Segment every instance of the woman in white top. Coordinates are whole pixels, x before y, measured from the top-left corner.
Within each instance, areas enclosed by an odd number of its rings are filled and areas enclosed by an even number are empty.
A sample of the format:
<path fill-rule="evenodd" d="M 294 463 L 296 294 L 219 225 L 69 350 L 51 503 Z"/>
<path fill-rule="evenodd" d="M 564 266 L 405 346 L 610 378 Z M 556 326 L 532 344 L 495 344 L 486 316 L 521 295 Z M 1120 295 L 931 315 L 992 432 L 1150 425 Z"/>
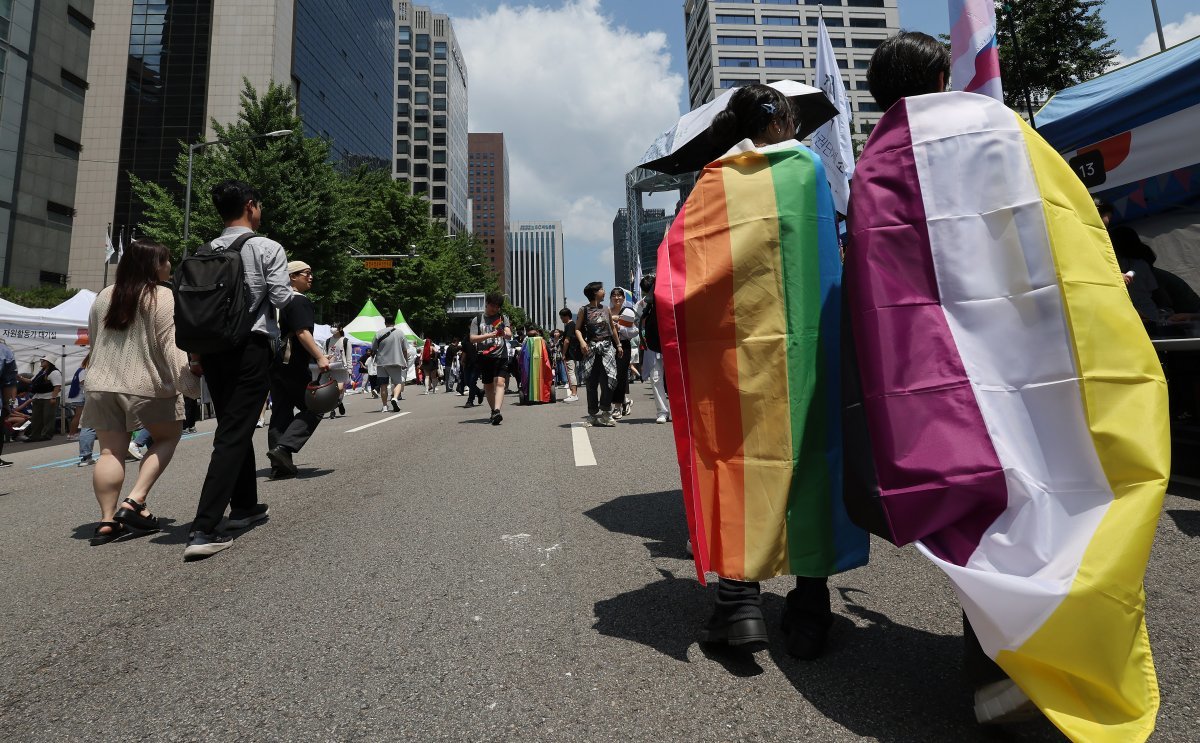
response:
<path fill-rule="evenodd" d="M 165 246 L 146 240 L 135 240 L 126 250 L 117 268 L 115 285 L 101 290 L 90 312 L 89 328 L 92 347 L 82 425 L 97 430 L 101 453 L 94 467 L 93 486 L 102 516 L 93 536 L 93 545 L 114 540 L 131 529 L 146 531 L 158 529 L 158 521 L 145 505 L 150 490 L 169 463 L 180 438 L 184 413 L 181 394 L 199 397 L 199 379 L 184 353 L 175 344 L 174 303 L 171 291 L 160 284 L 170 278 L 171 266 Z M 145 427 L 154 440 L 141 462 L 136 483 L 118 511 L 117 504 L 125 478 L 124 458 L 131 430 Z"/>

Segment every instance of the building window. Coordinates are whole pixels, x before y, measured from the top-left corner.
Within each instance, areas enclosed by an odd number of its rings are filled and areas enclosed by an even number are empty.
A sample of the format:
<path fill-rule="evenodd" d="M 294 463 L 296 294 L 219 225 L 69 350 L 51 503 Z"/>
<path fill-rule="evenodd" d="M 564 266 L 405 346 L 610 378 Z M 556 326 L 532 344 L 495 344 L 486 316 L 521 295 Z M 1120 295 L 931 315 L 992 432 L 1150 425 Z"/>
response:
<path fill-rule="evenodd" d="M 756 37 L 750 36 L 726 36 L 722 35 L 718 37 L 718 44 L 726 46 L 757 46 L 757 41 Z"/>
<path fill-rule="evenodd" d="M 846 38 L 830 37 L 830 46 L 836 48 L 846 48 L 847 46 Z M 814 36 L 809 39 L 809 46 L 814 47 L 818 45 L 819 40 L 817 36 Z"/>
<path fill-rule="evenodd" d="M 414 121 L 418 123 L 428 123 L 430 116 L 427 108 L 414 109 Z"/>
<path fill-rule="evenodd" d="M 82 78 L 65 69 L 60 69 L 60 76 L 63 88 L 69 92 L 81 97 L 85 95 L 89 84 Z M 0 0 L 0 5 L 3 5 L 2 0 Z"/>
<path fill-rule="evenodd" d="M 761 0 L 761 4 L 768 5 L 766 4 L 783 5 L 799 5 L 799 0 Z M 834 3 L 828 3 L 831 4 L 836 4 Z"/>
<path fill-rule="evenodd" d="M 398 49 L 397 59 L 397 63 L 406 65 L 411 62 L 412 54 L 410 49 L 406 48 Z"/>
<path fill-rule="evenodd" d="M 869 69 L 870 65 L 870 59 L 855 59 L 853 65 L 854 69 L 858 69 L 863 70 Z"/>
<path fill-rule="evenodd" d="M 805 4 L 811 6 L 824 5 L 839 6 L 843 5 L 842 0 L 805 0 Z"/>
<path fill-rule="evenodd" d="M 407 174 L 409 171 L 409 160 L 402 158 L 395 159 L 395 171 L 399 174 Z"/>
<path fill-rule="evenodd" d="M 845 20 L 840 17 L 830 17 L 825 19 L 825 25 L 828 27 L 841 27 L 845 26 Z M 819 17 L 809 17 L 807 20 L 807 25 L 815 27 L 819 25 Z"/>
<path fill-rule="evenodd" d="M 406 101 L 397 101 L 397 118 L 408 118 L 411 113 L 411 105 Z"/>
<path fill-rule="evenodd" d="M 847 0 L 846 4 L 850 7 L 857 7 L 880 8 L 885 7 L 884 0 Z M 838 3 L 829 3 L 833 5 Z"/>
<path fill-rule="evenodd" d="M 427 178 L 429 169 L 428 164 L 424 163 L 414 163 L 413 168 L 413 176 L 419 178 Z"/>
<path fill-rule="evenodd" d="M 435 42 L 434 47 L 434 59 L 443 60 L 447 59 L 448 53 L 447 42 Z"/>
<path fill-rule="evenodd" d="M 402 85 L 398 85 L 397 88 L 397 95 L 396 93 L 398 99 L 409 99 L 411 96 L 411 91 L 410 87 L 406 84 Z"/>
<path fill-rule="evenodd" d="M 81 144 L 59 134 L 55 134 L 53 139 L 56 152 L 61 155 L 77 160 L 82 149 Z"/>
<path fill-rule="evenodd" d="M 433 70 L 435 76 L 441 77 L 445 77 L 447 74 L 447 65 L 438 63 L 434 65 Z"/>
<path fill-rule="evenodd" d="M 447 111 L 447 99 L 443 97 L 435 97 L 433 103 L 433 107 L 435 111 Z"/>
<path fill-rule="evenodd" d="M 433 204 L 432 207 L 432 216 L 436 218 L 446 218 L 447 214 L 446 204 Z"/>
<path fill-rule="evenodd" d="M 95 27 L 93 20 L 84 13 L 73 6 L 68 5 L 67 9 L 68 21 L 70 24 L 86 34 L 90 34 Z M 3 5 L 11 7 L 11 2 L 4 2 Z"/>
<path fill-rule="evenodd" d="M 755 68 L 759 66 L 759 61 L 757 58 L 743 57 L 721 57 L 718 62 L 718 67 Z"/>
<path fill-rule="evenodd" d="M 396 131 L 397 136 L 403 136 L 407 137 L 409 134 L 409 128 L 410 126 L 408 122 L 397 122 Z"/>
<path fill-rule="evenodd" d="M 865 102 L 859 101 L 858 108 L 859 113 L 878 113 L 882 112 L 880 107 L 875 102 Z"/>
<path fill-rule="evenodd" d="M 798 36 L 796 37 L 764 37 L 763 42 L 764 46 L 799 47 L 803 45 L 803 38 Z"/>
<path fill-rule="evenodd" d="M 428 160 L 428 145 L 414 145 L 414 150 L 413 155 L 414 159 L 423 160 Z"/>
<path fill-rule="evenodd" d="M 432 139 L 432 144 L 436 147 L 443 147 L 447 146 L 447 135 L 443 132 L 434 132 Z"/>
<path fill-rule="evenodd" d="M 417 56 L 415 67 L 422 70 L 429 70 L 431 64 L 428 56 Z"/>
<path fill-rule="evenodd" d="M 435 199 L 446 200 L 446 187 L 443 185 L 435 185 L 432 189 L 432 197 Z"/>
<path fill-rule="evenodd" d="M 788 26 L 797 26 L 801 25 L 800 18 L 792 16 L 782 16 L 764 15 L 761 22 L 765 25 Z"/>
<path fill-rule="evenodd" d="M 433 157 L 432 162 L 436 164 L 445 164 L 447 161 L 447 154 L 445 150 L 435 150 L 433 153 Z"/>
<path fill-rule="evenodd" d="M 765 63 L 765 67 L 780 68 L 804 68 L 804 60 L 801 58 L 766 58 Z"/>
<path fill-rule="evenodd" d="M 849 24 L 851 27 L 866 28 L 886 28 L 886 22 L 884 19 L 874 18 L 861 18 L 851 17 Z"/>
<path fill-rule="evenodd" d="M 415 104 L 425 106 L 429 105 L 430 95 L 428 92 L 421 91 L 417 91 L 414 96 L 413 100 Z"/>
<path fill-rule="evenodd" d="M 429 34 L 417 34 L 415 49 L 419 52 L 430 52 L 430 44 L 431 40 Z"/>
<path fill-rule="evenodd" d="M 69 226 L 72 224 L 75 211 L 72 207 L 57 202 L 47 201 L 46 208 L 48 221 Z"/>
<path fill-rule="evenodd" d="M 446 182 L 446 174 L 447 172 L 445 168 L 433 168 L 433 180 L 437 181 Z"/>
<path fill-rule="evenodd" d="M 411 45 L 412 33 L 411 27 L 400 27 L 398 34 L 398 44 Z"/>
<path fill-rule="evenodd" d="M 430 88 L 430 77 L 428 73 L 420 73 L 415 76 L 414 85 L 421 88 Z"/>
<path fill-rule="evenodd" d="M 448 86 L 446 80 L 438 80 L 433 83 L 433 91 L 435 94 L 439 94 L 446 95 Z"/>
<path fill-rule="evenodd" d="M 414 128 L 414 134 L 413 139 L 416 141 L 429 141 L 429 130 L 427 127 L 419 126 Z"/>
<path fill-rule="evenodd" d="M 884 40 L 882 39 L 854 39 L 852 44 L 853 48 L 864 49 L 876 49 Z"/>
<path fill-rule="evenodd" d="M 754 15 L 749 15 L 716 14 L 716 23 L 720 24 L 741 25 L 754 25 Z"/>
<path fill-rule="evenodd" d="M 419 194 L 423 194 L 428 192 L 428 184 L 423 182 L 417 182 L 412 184 L 412 188 L 414 193 Z"/>

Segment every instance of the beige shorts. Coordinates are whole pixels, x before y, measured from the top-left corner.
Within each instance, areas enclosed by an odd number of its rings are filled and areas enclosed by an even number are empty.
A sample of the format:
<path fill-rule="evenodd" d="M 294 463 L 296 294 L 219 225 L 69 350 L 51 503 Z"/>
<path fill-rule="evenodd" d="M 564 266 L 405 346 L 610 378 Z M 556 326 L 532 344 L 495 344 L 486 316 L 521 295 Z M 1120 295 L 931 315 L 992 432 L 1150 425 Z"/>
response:
<path fill-rule="evenodd" d="M 578 386 L 577 373 L 577 366 L 579 362 L 572 360 L 566 360 L 565 363 L 567 378 L 569 386 L 576 387 Z"/>
<path fill-rule="evenodd" d="M 120 431 L 131 432 L 139 428 L 185 420 L 182 397 L 168 398 L 154 398 L 114 392 L 90 392 L 86 392 L 86 401 L 80 425 L 98 431 Z"/>

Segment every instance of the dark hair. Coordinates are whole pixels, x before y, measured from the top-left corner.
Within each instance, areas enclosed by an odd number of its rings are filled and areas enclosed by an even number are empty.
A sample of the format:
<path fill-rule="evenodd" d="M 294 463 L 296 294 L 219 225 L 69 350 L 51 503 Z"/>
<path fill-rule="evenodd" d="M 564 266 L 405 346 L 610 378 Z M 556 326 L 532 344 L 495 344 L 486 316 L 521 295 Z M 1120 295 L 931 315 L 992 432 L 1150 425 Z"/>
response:
<path fill-rule="evenodd" d="M 261 204 L 261 196 L 255 188 L 242 181 L 229 179 L 221 182 L 211 188 L 212 201 L 222 219 L 227 222 L 241 218 L 245 211 L 245 205 L 251 201 Z"/>
<path fill-rule="evenodd" d="M 586 284 L 584 291 L 584 298 L 590 303 L 593 299 L 596 293 L 597 292 L 603 290 L 603 282 L 594 281 Z"/>
<path fill-rule="evenodd" d="M 1111 203 L 1097 199 L 1095 202 L 1098 212 L 1101 217 L 1107 216 L 1112 217 L 1115 213 L 1115 209 Z"/>
<path fill-rule="evenodd" d="M 713 120 L 711 127 L 716 146 L 723 151 L 728 149 L 743 139 L 755 139 L 775 121 L 780 120 L 793 136 L 798 126 L 788 99 L 779 91 L 766 85 L 752 84 L 737 89 L 725 110 L 719 112 Z"/>
<path fill-rule="evenodd" d="M 485 304 L 498 307 L 502 307 L 505 299 L 504 294 L 499 292 L 491 292 L 486 294 L 485 299 Z"/>
<path fill-rule="evenodd" d="M 640 282 L 640 288 L 644 296 L 645 295 L 652 295 L 654 290 L 656 281 L 656 273 L 651 273 L 643 276 Z"/>
<path fill-rule="evenodd" d="M 1120 258 L 1130 260 L 1142 259 L 1152 266 L 1156 261 L 1156 255 L 1151 247 L 1142 242 L 1137 232 L 1129 226 L 1116 226 L 1109 231 L 1115 254 Z"/>
<path fill-rule="evenodd" d="M 573 318 L 573 313 L 567 308 L 565 307 L 559 310 L 559 317 L 564 319 Z"/>
<path fill-rule="evenodd" d="M 867 73 L 869 90 L 880 108 L 885 111 L 903 97 L 941 92 L 943 88 L 939 83 L 939 73 L 943 76 L 943 83 L 948 82 L 951 68 L 951 55 L 944 45 L 934 38 L 924 33 L 903 31 L 885 40 L 873 53 Z"/>
<path fill-rule="evenodd" d="M 155 300 L 155 290 L 158 285 L 158 269 L 169 260 L 169 253 L 165 246 L 151 240 L 135 239 L 126 249 L 117 266 L 115 283 L 103 324 L 107 329 L 122 330 L 130 327 L 140 308 L 143 299 L 148 293 L 152 307 Z"/>

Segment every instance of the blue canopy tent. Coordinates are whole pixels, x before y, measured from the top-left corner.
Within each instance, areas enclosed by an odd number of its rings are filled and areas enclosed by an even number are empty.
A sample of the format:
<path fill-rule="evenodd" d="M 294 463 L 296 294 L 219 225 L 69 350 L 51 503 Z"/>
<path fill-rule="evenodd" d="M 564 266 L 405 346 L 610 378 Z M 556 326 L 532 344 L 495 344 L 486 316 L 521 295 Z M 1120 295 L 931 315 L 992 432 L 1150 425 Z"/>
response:
<path fill-rule="evenodd" d="M 1096 197 L 1113 204 L 1118 222 L 1154 215 L 1177 206 L 1200 204 L 1200 149 L 1195 145 L 1200 126 L 1200 36 L 1167 50 L 1065 90 L 1053 96 L 1037 115 L 1038 132 L 1064 156 Z"/>
<path fill-rule="evenodd" d="M 1200 292 L 1200 170 L 1200 148 L 1196 144 L 1200 126 L 1200 36 L 1169 49 L 1056 94 L 1037 115 L 1038 131 L 1070 164 L 1095 197 L 1114 206 L 1114 222 L 1128 224 L 1156 251 L 1158 258 L 1157 267 L 1173 272 Z"/>

